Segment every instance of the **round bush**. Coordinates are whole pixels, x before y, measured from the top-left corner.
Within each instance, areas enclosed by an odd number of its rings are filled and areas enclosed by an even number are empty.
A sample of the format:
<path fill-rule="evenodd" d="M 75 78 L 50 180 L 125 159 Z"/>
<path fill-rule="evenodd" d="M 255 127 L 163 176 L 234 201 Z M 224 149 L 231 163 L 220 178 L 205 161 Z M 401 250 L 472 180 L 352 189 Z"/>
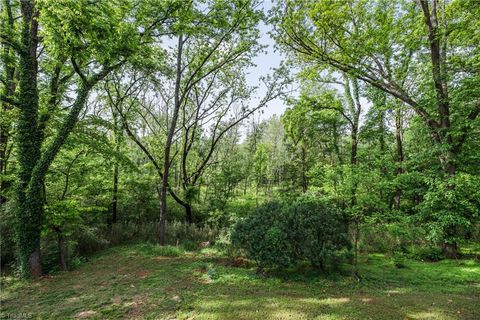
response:
<path fill-rule="evenodd" d="M 239 221 L 234 227 L 231 237 L 232 244 L 237 247 L 243 250 L 248 258 L 257 262 L 260 267 L 285 267 L 290 265 L 295 261 L 295 257 L 292 246 L 289 240 L 289 233 L 282 207 L 278 202 L 272 202 L 255 209 L 247 218 Z"/>
<path fill-rule="evenodd" d="M 332 269 L 339 265 L 345 253 L 345 249 L 349 247 L 349 242 L 347 232 L 347 225 L 343 217 L 342 212 L 333 205 L 320 202 L 312 198 L 302 197 L 290 206 L 286 208 L 290 223 L 290 236 L 295 247 L 295 251 L 299 257 L 309 261 L 314 266 L 323 270 Z"/>
<path fill-rule="evenodd" d="M 254 260 L 262 267 L 275 267 L 279 268 L 290 266 L 302 260 L 308 260 L 314 266 L 324 270 L 330 269 L 339 264 L 343 254 L 349 246 L 346 224 L 340 211 L 334 206 L 319 202 L 314 199 L 302 197 L 290 205 L 282 205 L 277 202 L 268 203 L 258 208 L 246 218 L 238 222 L 235 226 L 231 236 L 233 246 L 243 250 L 248 258 Z"/>

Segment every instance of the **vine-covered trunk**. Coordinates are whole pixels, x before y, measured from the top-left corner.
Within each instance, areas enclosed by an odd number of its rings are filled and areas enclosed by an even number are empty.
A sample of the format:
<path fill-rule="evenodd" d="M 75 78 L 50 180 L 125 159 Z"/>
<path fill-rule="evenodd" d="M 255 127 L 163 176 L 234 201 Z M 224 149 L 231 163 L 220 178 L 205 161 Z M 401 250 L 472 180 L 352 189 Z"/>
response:
<path fill-rule="evenodd" d="M 38 127 L 38 115 L 39 101 L 37 85 L 37 77 L 38 71 L 37 56 L 38 36 L 37 38 L 38 25 L 36 19 L 33 1 L 21 1 L 22 24 L 21 42 L 24 48 L 20 54 L 18 91 L 19 95 L 18 103 L 19 107 L 19 112 L 17 128 L 17 155 L 19 167 L 17 198 L 19 204 L 17 218 L 17 235 L 21 272 L 24 277 L 32 276 L 37 277 L 42 274 L 40 251 L 40 235 L 43 216 L 43 210 L 42 181 L 31 181 L 33 169 L 40 158 L 40 152 L 41 140 Z"/>
<path fill-rule="evenodd" d="M 40 188 L 33 188 L 37 191 L 30 190 L 27 195 L 21 191 L 22 187 L 19 187 L 18 197 L 19 197 L 18 219 L 17 228 L 19 254 L 21 271 L 23 277 L 38 277 L 42 275 L 42 270 L 40 248 L 40 239 L 43 214 L 43 196 Z"/>

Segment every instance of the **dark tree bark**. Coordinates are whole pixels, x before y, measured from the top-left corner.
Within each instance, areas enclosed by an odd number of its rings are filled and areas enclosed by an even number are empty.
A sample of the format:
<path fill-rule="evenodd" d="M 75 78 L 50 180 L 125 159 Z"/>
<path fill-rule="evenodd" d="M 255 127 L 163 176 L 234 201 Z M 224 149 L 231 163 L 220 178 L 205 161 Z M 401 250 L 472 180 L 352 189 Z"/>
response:
<path fill-rule="evenodd" d="M 192 207 L 189 203 L 185 203 L 185 207 L 184 205 L 186 216 L 186 221 L 188 224 L 192 224 L 193 222 L 193 212 Z"/>
<path fill-rule="evenodd" d="M 58 227 L 54 227 L 54 230 L 57 235 L 57 244 L 59 252 L 59 265 L 61 269 L 61 270 L 66 271 L 68 270 L 67 264 L 68 258 L 68 252 L 67 243 L 62 231 L 60 227 L 56 226 Z"/>
<path fill-rule="evenodd" d="M 63 235 L 59 235 L 58 239 L 59 255 L 60 262 L 60 266 L 63 271 L 68 271 L 67 262 L 68 257 L 67 248 L 67 244 Z"/>
<path fill-rule="evenodd" d="M 395 114 L 395 125 L 396 147 L 396 153 L 397 159 L 396 157 L 397 167 L 395 173 L 397 177 L 403 173 L 403 163 L 404 159 L 403 144 L 403 122 L 402 111 L 398 108 Z M 396 188 L 393 204 L 393 209 L 399 210 L 400 208 L 401 199 L 402 191 L 398 185 Z"/>

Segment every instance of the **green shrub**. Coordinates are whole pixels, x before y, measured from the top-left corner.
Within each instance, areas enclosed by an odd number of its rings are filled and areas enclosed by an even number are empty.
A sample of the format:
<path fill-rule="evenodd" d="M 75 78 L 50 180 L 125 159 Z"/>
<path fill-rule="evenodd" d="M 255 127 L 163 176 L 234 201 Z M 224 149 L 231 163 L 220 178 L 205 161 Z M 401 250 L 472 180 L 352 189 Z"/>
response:
<path fill-rule="evenodd" d="M 238 256 L 240 253 L 238 252 L 238 248 L 232 245 L 231 238 L 231 231 L 232 233 L 231 227 L 230 229 L 226 229 L 221 232 L 215 241 L 211 248 L 206 248 L 212 250 L 216 250 L 217 253 L 229 258 L 233 258 Z M 205 252 L 205 249 L 201 250 Z"/>
<path fill-rule="evenodd" d="M 233 245 L 243 250 L 248 258 L 253 260 L 261 267 L 286 267 L 293 264 L 295 260 L 295 255 L 292 245 L 288 236 L 289 232 L 289 227 L 282 206 L 277 202 L 271 202 L 259 207 L 255 209 L 253 213 L 246 218 L 238 222 L 234 227 L 231 237 L 232 245 Z"/>
<path fill-rule="evenodd" d="M 80 255 L 91 254 L 98 251 L 102 250 L 106 248 L 110 245 L 109 241 L 103 236 L 100 229 L 92 226 L 84 225 L 80 225 L 78 229 L 74 232 L 73 237 L 75 240 L 77 245 L 76 249 Z"/>
<path fill-rule="evenodd" d="M 301 197 L 292 205 L 286 208 L 290 222 L 289 234 L 298 256 L 302 258 L 310 261 L 312 265 L 323 270 L 332 269 L 339 265 L 343 259 L 345 252 L 343 249 L 348 248 L 349 244 L 347 233 L 347 225 L 344 220 L 341 212 L 335 206 L 320 202 L 309 197 Z"/>
<path fill-rule="evenodd" d="M 236 224 L 231 236 L 232 244 L 236 247 L 244 251 L 247 257 L 257 262 L 260 267 L 271 267 L 282 268 L 291 266 L 303 260 L 308 260 L 314 266 L 324 270 L 332 269 L 340 263 L 344 253 L 349 245 L 346 225 L 342 218 L 341 212 L 333 206 L 319 202 L 311 198 L 302 197 L 290 205 L 281 205 L 277 202 L 268 203 L 258 208 L 250 215 Z"/>
<path fill-rule="evenodd" d="M 424 196 L 424 200 L 417 206 L 418 214 L 417 219 L 424 224 L 427 231 L 427 239 L 435 243 L 450 244 L 457 244 L 468 238 L 474 230 L 475 226 L 480 216 L 480 190 L 478 187 L 480 184 L 480 177 L 465 173 L 458 173 L 447 180 L 443 179 L 433 180 L 429 181 L 429 189 Z"/>
<path fill-rule="evenodd" d="M 399 269 L 406 268 L 407 268 L 406 261 L 406 259 L 403 253 L 402 253 L 396 252 L 398 253 L 394 253 L 392 257 L 392 262 L 395 267 Z"/>
<path fill-rule="evenodd" d="M 80 256 L 74 256 L 69 262 L 69 270 L 76 269 L 83 265 L 83 264 L 87 262 L 87 258 Z"/>
<path fill-rule="evenodd" d="M 364 252 L 371 252 L 393 254 L 396 252 L 408 252 L 409 248 L 419 246 L 425 245 L 425 235 L 425 231 L 422 227 L 414 225 L 410 222 L 406 220 L 382 224 L 378 224 L 366 223 L 361 226 L 360 235 L 360 249 Z"/>
<path fill-rule="evenodd" d="M 434 262 L 439 261 L 445 259 L 445 257 L 442 251 L 439 247 L 418 247 L 414 248 L 411 254 L 411 258 L 422 261 Z"/>
<path fill-rule="evenodd" d="M 215 280 L 219 278 L 219 275 L 215 268 L 213 266 L 209 266 L 209 268 L 207 270 L 207 277 L 211 280 Z"/>
<path fill-rule="evenodd" d="M 198 249 L 199 248 L 199 244 L 197 242 L 189 240 L 186 240 L 182 242 L 182 248 L 186 250 L 187 251 L 194 251 Z"/>

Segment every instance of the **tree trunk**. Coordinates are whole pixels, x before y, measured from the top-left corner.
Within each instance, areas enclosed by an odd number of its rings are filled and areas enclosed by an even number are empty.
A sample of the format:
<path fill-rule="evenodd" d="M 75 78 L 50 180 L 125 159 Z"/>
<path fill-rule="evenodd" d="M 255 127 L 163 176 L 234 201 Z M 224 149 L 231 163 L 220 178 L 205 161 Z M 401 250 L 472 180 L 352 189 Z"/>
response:
<path fill-rule="evenodd" d="M 42 268 L 41 261 L 40 246 L 37 246 L 30 254 L 28 258 L 29 274 L 32 277 L 37 278 L 41 276 L 42 276 Z"/>
<path fill-rule="evenodd" d="M 459 248 L 457 243 L 444 243 L 443 246 L 443 253 L 445 256 L 446 257 L 450 259 L 455 259 L 459 258 Z"/>
<path fill-rule="evenodd" d="M 159 189 L 158 187 L 159 193 L 160 208 L 159 225 L 159 235 L 158 233 L 159 240 L 159 244 L 163 246 L 164 244 L 165 246 L 166 232 L 166 193 L 163 189 L 163 180 Z"/>
<path fill-rule="evenodd" d="M 401 109 L 396 111 L 395 119 L 396 139 L 397 159 L 396 177 L 403 173 L 403 163 L 404 159 L 403 144 L 403 137 L 402 118 Z M 393 208 L 397 210 L 401 209 L 400 208 L 401 198 L 402 192 L 401 188 L 397 185 L 393 201 Z"/>
<path fill-rule="evenodd" d="M 117 221 L 117 213 L 118 193 L 118 182 L 119 172 L 118 163 L 115 162 L 114 166 L 113 175 L 113 183 L 112 198 L 111 209 L 112 207 L 111 218 L 111 224 L 115 224 Z"/>
<path fill-rule="evenodd" d="M 31 181 L 32 172 L 40 156 L 40 149 L 41 143 L 38 130 L 38 115 L 39 99 L 37 85 L 38 66 L 37 61 L 37 47 L 38 43 L 37 32 L 38 27 L 35 15 L 33 1 L 21 1 L 22 19 L 22 30 L 21 41 L 25 49 L 20 55 L 18 91 L 19 114 L 17 125 L 17 153 L 19 168 L 17 194 L 17 200 L 19 204 L 17 219 L 17 233 L 21 272 L 23 277 L 39 277 L 42 273 L 40 247 L 40 237 L 43 213 L 42 181 Z"/>
<path fill-rule="evenodd" d="M 115 160 L 113 167 L 113 184 L 112 188 L 111 211 L 111 221 L 110 219 L 112 225 L 117 222 L 118 194 L 119 169 L 119 163 Z M 122 137 L 122 129 L 120 125 L 118 119 L 119 115 L 117 109 L 112 107 L 111 113 L 112 111 L 113 126 L 114 124 L 113 133 L 113 139 L 115 146 L 115 150 L 118 154 L 120 151 L 120 145 Z"/>
<path fill-rule="evenodd" d="M 175 92 L 174 103 L 174 109 L 165 145 L 164 154 L 164 162 L 162 182 L 160 197 L 161 204 L 160 208 L 159 235 L 159 241 L 160 245 L 165 245 L 165 223 L 167 211 L 167 200 L 168 184 L 170 164 L 170 151 L 178 119 L 180 107 L 182 102 L 180 98 L 180 87 L 182 68 L 183 36 L 179 34 L 178 41 L 178 46 L 176 72 Z"/>
<path fill-rule="evenodd" d="M 192 207 L 189 203 L 185 203 L 184 207 L 185 209 L 185 215 L 187 224 L 192 224 L 193 222 L 193 212 Z"/>
<path fill-rule="evenodd" d="M 351 153 L 350 164 L 352 176 L 351 196 L 350 203 L 351 215 L 350 222 L 353 222 L 354 226 L 354 275 L 358 280 L 360 277 L 358 271 L 358 242 L 360 235 L 360 227 L 359 229 L 360 218 L 357 212 L 354 213 L 353 210 L 357 203 L 356 195 L 357 187 L 357 179 L 356 175 L 357 167 L 358 141 L 358 135 L 361 111 L 361 106 L 360 101 L 358 84 L 357 80 L 352 80 L 353 88 L 350 87 L 350 82 L 349 78 L 345 78 L 345 92 L 349 107 L 350 113 L 349 117 L 343 116 L 350 122 L 351 128 Z"/>
<path fill-rule="evenodd" d="M 360 231 L 358 219 L 355 219 L 354 224 L 354 275 L 357 279 L 361 279 L 360 278 L 358 267 L 358 244 L 360 235 Z"/>
<path fill-rule="evenodd" d="M 68 256 L 66 240 L 65 239 L 61 232 L 59 233 L 58 234 L 58 239 L 59 259 L 59 263 L 61 270 L 66 271 L 68 270 L 67 266 L 67 262 Z"/>

